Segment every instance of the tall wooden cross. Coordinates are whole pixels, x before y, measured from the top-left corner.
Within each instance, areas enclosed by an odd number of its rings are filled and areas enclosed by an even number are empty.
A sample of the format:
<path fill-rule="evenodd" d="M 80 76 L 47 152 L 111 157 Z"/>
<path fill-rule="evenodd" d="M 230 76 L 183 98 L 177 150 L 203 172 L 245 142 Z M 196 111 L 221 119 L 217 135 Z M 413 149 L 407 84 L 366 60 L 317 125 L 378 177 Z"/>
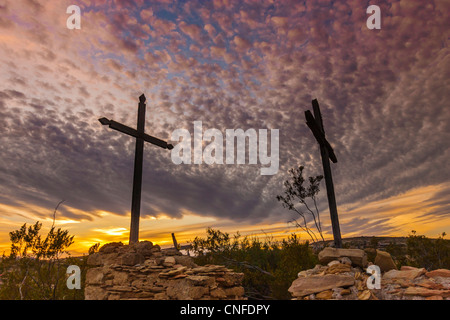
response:
<path fill-rule="evenodd" d="M 321 155 L 326 185 L 328 201 L 331 219 L 335 248 L 342 248 L 342 242 L 339 223 L 337 208 L 334 189 L 330 164 L 329 160 L 336 164 L 337 159 L 331 146 L 326 138 L 319 106 L 318 102 L 315 98 L 312 102 L 314 117 L 309 110 L 305 111 L 306 122 L 320 146 Z"/>
<path fill-rule="evenodd" d="M 143 160 L 144 141 L 151 143 L 165 149 L 173 149 L 173 146 L 164 141 L 149 135 L 144 132 L 145 125 L 146 99 L 143 93 L 139 98 L 137 125 L 137 130 L 112 120 L 105 118 L 100 118 L 99 120 L 102 125 L 109 125 L 109 128 L 116 130 L 136 138 L 135 158 L 134 167 L 131 213 L 131 220 L 129 240 L 130 243 L 136 243 L 139 239 L 139 225 L 140 215 L 141 193 L 142 182 Z"/>

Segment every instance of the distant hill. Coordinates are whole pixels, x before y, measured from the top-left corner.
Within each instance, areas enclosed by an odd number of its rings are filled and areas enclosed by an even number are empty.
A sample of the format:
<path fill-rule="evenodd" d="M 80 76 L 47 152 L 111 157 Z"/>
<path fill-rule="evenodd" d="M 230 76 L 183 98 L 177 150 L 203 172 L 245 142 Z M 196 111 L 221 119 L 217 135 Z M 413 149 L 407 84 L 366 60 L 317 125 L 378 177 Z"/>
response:
<path fill-rule="evenodd" d="M 374 236 L 360 236 L 358 237 L 351 237 L 342 239 L 343 247 L 348 248 L 353 248 L 362 249 L 370 247 L 375 247 L 375 243 L 377 249 L 385 249 L 388 245 L 392 243 L 399 246 L 406 247 L 407 237 L 396 237 Z M 325 240 L 325 246 L 334 247 L 334 241 L 332 240 Z M 315 247 L 322 243 L 322 241 L 318 242 L 312 243 L 312 246 Z"/>

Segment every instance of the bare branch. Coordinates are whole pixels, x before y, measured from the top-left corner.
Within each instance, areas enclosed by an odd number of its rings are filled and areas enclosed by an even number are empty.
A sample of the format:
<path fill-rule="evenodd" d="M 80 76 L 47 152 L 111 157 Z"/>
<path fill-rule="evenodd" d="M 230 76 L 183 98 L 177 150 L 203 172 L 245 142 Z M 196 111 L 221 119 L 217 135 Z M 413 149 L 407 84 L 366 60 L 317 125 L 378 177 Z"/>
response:
<path fill-rule="evenodd" d="M 295 212 L 301 217 L 303 218 L 304 226 L 296 221 L 296 225 L 306 231 L 313 241 L 318 241 L 318 237 L 311 228 L 308 227 L 305 215 L 308 214 L 312 216 L 315 227 L 323 241 L 324 240 L 320 218 L 315 195 L 319 192 L 319 184 L 323 177 L 321 176 L 311 177 L 307 180 L 310 184 L 306 187 L 302 184 L 306 181 L 303 177 L 303 166 L 299 166 L 298 168 L 291 168 L 289 172 L 291 176 L 291 180 L 286 180 L 284 183 L 285 190 L 284 191 L 284 195 L 279 195 L 276 197 L 278 201 L 282 202 L 283 207 Z M 315 213 L 307 203 L 307 198 L 312 198 L 314 205 Z M 306 208 L 306 212 L 299 210 L 294 203 L 295 201 Z"/>
<path fill-rule="evenodd" d="M 53 217 L 52 229 L 54 227 L 55 223 L 56 214 L 57 210 L 62 203 L 66 201 L 65 200 L 61 200 L 57 205 L 54 210 Z"/>

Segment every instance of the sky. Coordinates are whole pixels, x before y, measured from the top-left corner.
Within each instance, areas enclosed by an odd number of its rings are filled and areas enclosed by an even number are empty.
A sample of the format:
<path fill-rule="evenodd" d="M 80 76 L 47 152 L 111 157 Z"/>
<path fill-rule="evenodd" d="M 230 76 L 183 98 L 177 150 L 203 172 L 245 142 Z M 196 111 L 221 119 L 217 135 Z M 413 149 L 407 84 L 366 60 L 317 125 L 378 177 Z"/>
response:
<path fill-rule="evenodd" d="M 174 164 L 170 151 L 145 143 L 139 239 L 170 246 L 172 231 L 182 245 L 205 233 L 208 226 L 230 233 L 279 239 L 295 232 L 305 241 L 309 237 L 288 221 L 297 217 L 276 200 L 289 176 L 288 169 L 304 165 L 306 177 L 323 174 L 318 144 L 305 122 L 304 112 L 311 109 L 311 101 L 318 98 L 327 137 L 339 162 L 331 164 L 342 236 L 406 236 L 413 230 L 432 238 L 450 230 L 450 89 L 449 21 L 450 2 L 442 0 L 317 1 L 231 0 L 192 1 L 78 1 L 0 0 L 0 253 L 9 249 L 9 233 L 25 223 L 42 222 L 44 231 L 51 227 L 55 206 L 63 200 L 56 213 L 55 226 L 68 230 L 76 238 L 71 252 L 81 253 L 97 242 L 128 241 L 135 146 L 135 139 L 101 125 L 97 120 L 103 116 L 135 128 L 140 94 L 147 97 L 146 133 L 177 145 L 170 137 L 175 129 L 194 130 L 194 121 L 202 121 L 203 129 L 251 129 L 279 130 L 279 171 L 272 175 L 260 175 L 261 164 Z M 325 184 L 321 182 L 318 202 L 325 238 L 332 238 Z M 369 5 L 378 5 L 381 13 L 381 29 L 368 29 L 366 22 L 371 15 L 365 12 Z M 80 29 L 68 29 L 69 5 L 80 7 Z"/>

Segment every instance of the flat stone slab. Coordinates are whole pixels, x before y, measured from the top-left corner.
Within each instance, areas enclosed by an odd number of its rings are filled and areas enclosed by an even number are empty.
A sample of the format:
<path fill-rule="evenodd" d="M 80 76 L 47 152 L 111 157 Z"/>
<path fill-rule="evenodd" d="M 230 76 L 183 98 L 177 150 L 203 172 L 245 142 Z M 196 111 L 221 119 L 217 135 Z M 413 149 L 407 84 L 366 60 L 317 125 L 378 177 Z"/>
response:
<path fill-rule="evenodd" d="M 355 281 L 353 276 L 346 275 L 326 274 L 328 275 L 313 276 L 298 278 L 293 282 L 291 286 L 288 290 L 294 297 L 299 297 L 321 292 L 331 289 L 339 287 L 346 287 L 354 285 Z"/>
<path fill-rule="evenodd" d="M 450 295 L 450 290 L 434 290 L 421 287 L 408 287 L 403 294 L 408 295 L 428 297 L 437 296 L 445 297 L 449 297 Z"/>
<path fill-rule="evenodd" d="M 433 278 L 438 277 L 443 277 L 450 278 L 450 270 L 446 269 L 438 269 L 426 273 L 426 276 L 429 277 Z"/>
<path fill-rule="evenodd" d="M 391 270 L 385 273 L 382 278 L 386 280 L 387 279 L 405 279 L 412 280 L 426 273 L 426 269 L 424 268 L 407 268 L 409 269 L 397 270 Z"/>
<path fill-rule="evenodd" d="M 321 264 L 325 265 L 334 260 L 338 260 L 342 257 L 347 257 L 351 260 L 352 264 L 361 267 L 366 267 L 367 263 L 367 255 L 365 251 L 358 249 L 350 249 L 332 248 L 328 247 L 318 253 L 318 257 Z"/>

